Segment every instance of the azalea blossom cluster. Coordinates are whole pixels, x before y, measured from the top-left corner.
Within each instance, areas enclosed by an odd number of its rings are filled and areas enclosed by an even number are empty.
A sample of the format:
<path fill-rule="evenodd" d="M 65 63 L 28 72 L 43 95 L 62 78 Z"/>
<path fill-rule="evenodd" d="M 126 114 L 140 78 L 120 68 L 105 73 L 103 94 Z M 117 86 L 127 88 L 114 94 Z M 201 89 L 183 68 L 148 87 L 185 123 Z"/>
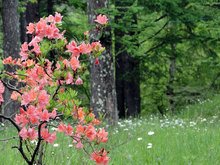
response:
<path fill-rule="evenodd" d="M 83 142 L 88 142 L 97 145 L 108 141 L 107 135 L 108 135 L 104 128 L 96 130 L 95 125 L 101 124 L 101 123 L 90 110 L 87 110 L 75 104 L 74 99 L 63 100 L 63 98 L 59 98 L 59 93 L 65 94 L 67 85 L 79 85 L 83 83 L 80 74 L 83 70 L 80 63 L 80 56 L 84 54 L 89 55 L 94 55 L 96 59 L 95 63 L 99 64 L 96 54 L 104 50 L 100 42 L 94 42 L 90 44 L 87 40 L 80 43 L 73 41 L 68 43 L 64 36 L 65 31 L 61 32 L 58 28 L 57 25 L 62 23 L 62 15 L 56 12 L 55 16 L 51 15 L 45 18 L 41 18 L 39 22 L 35 23 L 30 23 L 27 27 L 27 34 L 32 34 L 32 39 L 30 43 L 25 42 L 21 45 L 20 58 L 16 59 L 9 57 L 3 60 L 3 64 L 16 66 L 16 72 L 12 73 L 5 73 L 8 77 L 12 77 L 25 84 L 25 86 L 12 92 L 11 99 L 21 102 L 20 113 L 15 115 L 15 122 L 21 129 L 19 132 L 19 136 L 26 141 L 38 140 L 38 147 L 42 141 L 53 144 L 56 139 L 57 132 L 63 132 L 72 138 L 76 148 L 84 148 Z M 68 110 L 78 125 L 65 125 L 62 121 L 54 132 L 50 132 L 48 128 L 48 122 L 59 119 L 58 115 L 66 112 Z M 107 164 L 110 158 L 107 155 L 106 151 L 102 148 L 98 153 L 95 149 L 91 155 L 91 160 L 96 161 L 97 164 Z M 54 61 L 50 61 L 49 58 L 50 51 L 52 51 L 53 47 L 57 43 L 61 44 L 55 48 L 61 52 L 63 56 L 57 55 Z M 99 15 L 95 21 L 96 22 L 105 25 L 108 19 L 105 15 Z M 2 97 L 5 88 L 2 82 L 0 80 L 0 103 L 4 101 Z M 47 42 L 51 45 L 47 51 L 43 49 L 45 42 Z"/>
<path fill-rule="evenodd" d="M 2 82 L 0 80 L 0 106 L 2 101 L 3 103 L 4 101 L 2 94 L 4 93 L 5 89 L 5 87 L 4 87 Z"/>

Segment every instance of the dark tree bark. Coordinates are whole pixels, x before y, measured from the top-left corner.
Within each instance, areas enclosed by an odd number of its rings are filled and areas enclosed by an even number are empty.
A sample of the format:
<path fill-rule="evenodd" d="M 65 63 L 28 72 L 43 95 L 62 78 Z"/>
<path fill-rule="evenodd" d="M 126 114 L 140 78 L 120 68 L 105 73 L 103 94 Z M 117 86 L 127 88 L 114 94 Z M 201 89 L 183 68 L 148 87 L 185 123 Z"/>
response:
<path fill-rule="evenodd" d="M 27 24 L 26 19 L 26 12 L 24 11 L 25 12 L 21 12 L 20 15 L 20 39 L 21 43 L 23 43 L 27 41 L 26 28 Z"/>
<path fill-rule="evenodd" d="M 115 35 L 116 39 L 115 43 L 116 59 L 116 88 L 118 107 L 119 113 L 119 117 L 136 116 L 139 112 L 140 114 L 140 86 L 139 63 L 138 59 L 134 58 L 131 54 L 126 51 L 127 47 L 127 45 L 122 44 L 121 38 L 125 35 L 131 35 L 129 36 L 135 35 L 134 31 L 128 31 L 127 33 L 118 28 L 116 29 L 115 30 Z M 115 6 L 120 8 L 118 9 L 120 13 L 120 15 L 116 16 L 115 19 L 116 23 L 120 26 L 124 26 L 129 29 L 131 27 L 126 27 L 126 23 L 128 23 L 123 20 L 124 15 L 127 11 L 127 7 L 131 6 L 134 2 L 132 0 L 126 1 L 115 0 Z M 131 24 L 137 24 L 137 19 L 135 14 L 132 14 Z M 119 23 L 122 19 L 123 24 Z"/>
<path fill-rule="evenodd" d="M 26 12 L 26 20 L 27 26 L 30 22 L 34 23 L 33 22 L 35 23 L 39 21 L 39 8 L 38 3 L 30 3 L 30 1 L 27 5 Z M 32 39 L 32 35 L 28 34 L 27 36 L 28 40 L 29 43 Z"/>
<path fill-rule="evenodd" d="M 53 0 L 47 0 L 47 7 L 48 15 L 53 14 L 51 15 L 55 14 L 53 12 L 53 7 L 54 3 Z"/>
<path fill-rule="evenodd" d="M 95 65 L 95 60 L 93 56 L 90 56 L 90 73 L 91 95 L 91 107 L 94 111 L 97 116 L 99 114 L 97 113 L 102 113 L 106 114 L 106 118 L 112 123 L 116 123 L 118 118 L 117 109 L 117 104 L 115 86 L 113 60 L 111 36 L 111 31 L 110 27 L 107 27 L 104 31 L 103 35 L 100 39 L 100 41 L 102 45 L 106 49 L 99 58 L 99 65 Z M 96 10 L 104 8 L 108 8 L 108 0 L 88 0 L 88 16 L 89 24 L 93 26 L 95 18 L 99 14 L 93 11 Z M 92 42 L 97 41 L 99 40 L 98 35 L 99 37 L 98 31 L 94 29 L 90 31 L 90 41 Z M 110 23 L 110 16 L 109 18 L 108 17 Z"/>
<path fill-rule="evenodd" d="M 30 22 L 35 23 L 39 20 L 39 16 L 38 3 L 30 3 L 30 2 L 25 6 L 26 8 L 26 10 L 20 14 L 20 37 L 21 43 L 28 42 L 30 42 L 32 39 L 32 35 L 30 34 L 26 34 L 27 30 L 26 28 L 27 26 Z"/>
<path fill-rule="evenodd" d="M 3 30 L 3 39 L 4 45 L 3 43 L 4 58 L 6 58 L 10 56 L 14 59 L 19 57 L 19 37 L 18 8 L 18 0 L 2 0 L 2 10 Z M 6 116 L 10 116 L 15 113 L 16 113 L 20 105 L 19 103 L 10 99 L 11 91 L 9 91 L 6 87 L 5 91 L 4 96 L 5 103 L 4 101 L 4 112 Z M 5 66 L 5 70 L 11 72 L 13 72 L 15 69 L 11 67 L 8 65 L 9 66 Z M 14 81 L 10 81 L 9 83 L 14 86 L 16 86 L 16 82 Z"/>

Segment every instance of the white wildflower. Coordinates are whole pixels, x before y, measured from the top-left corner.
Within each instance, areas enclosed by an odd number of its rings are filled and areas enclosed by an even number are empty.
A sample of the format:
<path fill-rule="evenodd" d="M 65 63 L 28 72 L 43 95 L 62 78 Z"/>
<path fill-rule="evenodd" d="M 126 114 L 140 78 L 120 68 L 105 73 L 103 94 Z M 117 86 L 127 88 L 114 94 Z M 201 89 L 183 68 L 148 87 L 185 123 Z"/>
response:
<path fill-rule="evenodd" d="M 74 146 L 71 144 L 69 144 L 68 147 L 72 148 Z"/>
<path fill-rule="evenodd" d="M 207 121 L 205 117 L 204 119 L 201 120 L 201 122 L 203 122 Z"/>
<path fill-rule="evenodd" d="M 33 139 L 35 140 L 30 141 L 32 144 L 37 145 L 37 140 Z"/>
<path fill-rule="evenodd" d="M 190 122 L 190 125 L 191 127 L 196 125 L 196 123 L 194 122 Z"/>
<path fill-rule="evenodd" d="M 142 140 L 142 139 L 141 137 L 136 140 L 140 141 Z"/>
<path fill-rule="evenodd" d="M 57 147 L 59 146 L 59 144 L 55 144 L 52 146 Z"/>
<path fill-rule="evenodd" d="M 152 148 L 152 143 L 148 143 L 147 149 L 148 147 L 148 149 Z"/>
<path fill-rule="evenodd" d="M 54 127 L 52 128 L 51 129 L 51 130 L 56 131 L 58 129 Z"/>
<path fill-rule="evenodd" d="M 154 133 L 155 132 L 152 131 L 148 132 L 148 136 L 149 134 L 150 136 L 154 134 Z"/>

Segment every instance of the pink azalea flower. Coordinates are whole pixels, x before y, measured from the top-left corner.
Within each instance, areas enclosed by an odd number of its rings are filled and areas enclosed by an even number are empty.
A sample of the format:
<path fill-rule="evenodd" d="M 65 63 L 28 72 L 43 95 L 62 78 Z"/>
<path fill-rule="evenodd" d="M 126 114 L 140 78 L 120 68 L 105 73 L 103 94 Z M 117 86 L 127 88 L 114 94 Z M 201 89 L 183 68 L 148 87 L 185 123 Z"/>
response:
<path fill-rule="evenodd" d="M 55 18 L 54 19 L 55 23 L 61 23 L 62 17 L 64 16 L 61 16 L 61 14 L 57 12 L 55 14 Z"/>
<path fill-rule="evenodd" d="M 79 47 L 80 52 L 83 54 L 90 54 L 90 53 L 92 50 L 92 48 L 90 44 L 85 44 L 84 40 L 83 42 Z"/>
<path fill-rule="evenodd" d="M 107 165 L 109 161 L 109 159 L 111 158 L 107 157 L 107 154 L 104 149 L 102 149 L 97 153 L 95 152 L 91 154 L 91 160 L 95 161 L 97 165 Z"/>
<path fill-rule="evenodd" d="M 66 127 L 63 123 L 62 121 L 58 127 L 57 131 L 60 132 L 65 132 L 66 131 Z"/>
<path fill-rule="evenodd" d="M 76 85 L 80 85 L 84 83 L 83 82 L 82 80 L 78 75 L 78 77 L 75 83 Z"/>
<path fill-rule="evenodd" d="M 39 107 L 42 107 L 43 109 L 46 108 L 46 105 L 50 105 L 49 102 L 50 98 L 49 100 L 50 96 L 50 94 L 49 96 L 45 90 L 41 90 L 39 93 L 38 99 L 38 103 Z"/>
<path fill-rule="evenodd" d="M 81 143 L 80 139 L 76 146 L 77 150 L 79 148 L 83 148 L 85 146 Z"/>
<path fill-rule="evenodd" d="M 98 141 L 104 143 L 108 141 L 107 134 L 108 136 L 108 132 L 107 131 L 106 133 L 104 128 L 100 130 L 98 130 L 97 134 L 98 138 Z"/>
<path fill-rule="evenodd" d="M 49 111 L 45 110 L 41 113 L 40 114 L 40 119 L 41 121 L 45 121 L 49 122 L 49 117 L 50 117 L 48 112 Z"/>
<path fill-rule="evenodd" d="M 100 42 L 93 42 L 92 44 L 92 48 L 96 51 L 98 51 L 99 49 L 99 51 L 103 49 L 103 48 Z"/>
<path fill-rule="evenodd" d="M 94 21 L 100 24 L 106 24 L 108 20 L 108 19 L 105 15 L 99 14 L 101 15 L 98 15 L 96 20 Z"/>
<path fill-rule="evenodd" d="M 83 125 L 79 125 L 77 126 L 76 127 L 76 133 L 79 134 L 83 133 L 85 131 L 85 127 L 81 126 Z"/>
<path fill-rule="evenodd" d="M 37 111 L 36 113 L 36 108 L 32 105 L 31 104 L 28 108 L 27 112 L 27 116 L 31 122 L 31 124 L 33 124 L 38 123 L 39 117 Z"/>
<path fill-rule="evenodd" d="M 66 80 L 66 84 L 71 84 L 73 81 L 73 75 L 68 72 L 67 75 Z"/>
<path fill-rule="evenodd" d="M 15 119 L 16 124 L 18 124 L 18 126 L 21 122 L 21 127 L 25 127 L 25 125 L 29 123 L 29 121 L 27 117 L 26 118 L 26 113 L 24 110 L 25 114 L 24 113 L 18 114 L 16 114 Z M 20 108 L 20 112 L 21 110 L 23 108 Z"/>
<path fill-rule="evenodd" d="M 45 141 L 49 143 L 54 144 L 54 140 L 58 139 L 56 137 L 56 132 L 52 133 L 54 134 L 48 132 L 48 129 L 44 128 L 43 130 L 42 128 L 41 135 L 44 140 Z"/>
<path fill-rule="evenodd" d="M 86 137 L 91 141 L 93 141 L 95 139 L 96 135 L 95 127 L 91 125 L 89 125 L 86 130 L 85 133 L 86 133 Z"/>
<path fill-rule="evenodd" d="M 58 62 L 57 60 L 56 66 L 56 70 L 59 70 L 60 68 L 59 60 Z"/>
<path fill-rule="evenodd" d="M 51 15 L 50 15 L 47 17 L 48 21 L 48 22 L 53 23 L 54 21 L 54 17 Z"/>
<path fill-rule="evenodd" d="M 57 109 L 55 107 L 53 111 L 51 112 L 53 113 L 49 113 L 49 117 L 54 118 L 56 117 L 56 113 Z"/>
<path fill-rule="evenodd" d="M 30 51 L 37 53 L 35 54 L 39 55 L 41 54 L 40 45 L 39 47 L 38 43 L 34 43 L 33 47 L 34 45 L 34 48 Z"/>
<path fill-rule="evenodd" d="M 0 80 L 0 106 L 2 101 L 3 103 L 4 101 L 2 94 L 4 93 L 5 89 L 5 87 L 4 87 L 2 82 Z"/>
<path fill-rule="evenodd" d="M 37 95 L 35 91 L 33 90 L 31 90 L 31 91 L 23 93 L 22 98 L 21 105 L 25 105 L 29 104 L 29 103 L 34 101 L 36 99 Z"/>
<path fill-rule="evenodd" d="M 29 23 L 28 27 L 27 25 L 27 30 L 29 30 L 25 33 L 29 34 L 33 34 L 35 31 L 35 24 L 31 23 Z"/>
<path fill-rule="evenodd" d="M 66 135 L 67 135 L 71 136 L 73 132 L 73 128 L 71 126 L 69 122 L 67 127 L 66 128 L 66 132 L 65 130 Z"/>
<path fill-rule="evenodd" d="M 71 68 L 75 71 L 77 69 L 81 67 L 79 61 L 76 57 L 72 57 L 70 61 Z"/>
<path fill-rule="evenodd" d="M 21 51 L 26 52 L 24 51 L 29 51 L 27 42 L 24 42 L 21 46 Z"/>
<path fill-rule="evenodd" d="M 32 41 L 27 45 L 31 46 L 35 46 L 35 44 L 38 44 L 41 40 L 42 42 L 42 38 L 38 37 L 40 36 L 35 36 L 33 40 L 32 38 Z"/>
<path fill-rule="evenodd" d="M 32 140 L 36 139 L 38 136 L 38 131 L 33 128 L 29 128 L 28 131 L 24 126 L 23 129 L 19 132 L 19 136 L 21 136 L 23 140 L 29 139 Z"/>
<path fill-rule="evenodd" d="M 95 58 L 95 65 L 99 65 L 99 63 L 98 58 Z"/>

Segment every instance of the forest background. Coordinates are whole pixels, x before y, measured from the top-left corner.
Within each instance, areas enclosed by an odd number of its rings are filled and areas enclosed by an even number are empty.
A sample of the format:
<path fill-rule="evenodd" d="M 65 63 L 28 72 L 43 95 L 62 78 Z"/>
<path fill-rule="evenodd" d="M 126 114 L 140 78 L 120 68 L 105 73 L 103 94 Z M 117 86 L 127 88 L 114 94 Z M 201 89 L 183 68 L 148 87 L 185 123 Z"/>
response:
<path fill-rule="evenodd" d="M 105 59 L 100 57 L 100 70 L 104 70 L 107 65 L 114 68 L 106 70 L 106 76 L 113 75 L 113 80 L 103 80 L 101 83 L 109 82 L 113 90 L 112 101 L 117 108 L 116 112 L 120 118 L 142 115 L 154 114 L 158 113 L 162 115 L 169 114 L 175 114 L 183 110 L 184 106 L 206 99 L 207 96 L 211 96 L 219 93 L 220 83 L 220 52 L 219 48 L 220 36 L 220 5 L 218 1 L 212 0 L 157 0 L 153 1 L 147 0 L 113 0 L 109 1 L 103 0 L 99 0 L 100 4 L 108 2 L 108 6 L 100 10 L 100 6 L 97 6 L 97 13 L 107 14 L 109 21 L 105 34 L 100 38 L 106 49 L 103 56 L 109 53 L 110 60 L 104 65 Z M 31 39 L 27 34 L 25 27 L 31 22 L 36 22 L 42 17 L 59 12 L 64 16 L 63 25 L 63 29 L 67 30 L 65 35 L 70 42 L 71 40 L 80 41 L 86 36 L 82 35 L 87 29 L 91 29 L 89 22 L 89 5 L 94 4 L 92 0 L 19 0 L 11 0 L 19 5 L 13 7 L 18 10 L 16 19 L 19 29 L 19 37 L 12 39 L 20 44 Z M 87 80 L 77 89 L 83 106 L 92 107 L 97 107 L 97 111 L 108 113 L 106 109 L 107 102 L 102 100 L 98 103 L 105 106 L 99 106 L 97 103 L 100 98 L 106 99 L 105 93 L 97 93 L 91 92 L 95 83 L 99 83 L 100 79 L 95 79 L 90 75 L 94 69 L 87 58 L 88 71 L 83 75 L 82 79 Z M 5 48 L 3 36 L 5 31 L 2 18 L 4 11 L 0 5 L 1 12 L 0 21 L 0 54 L 1 60 L 8 56 Z M 99 74 L 103 77 L 97 70 L 94 74 Z M 3 2 L 9 0 L 1 0 L 1 6 Z M 16 26 L 11 23 L 11 27 Z M 16 49 L 15 52 L 10 52 L 16 54 Z"/>

